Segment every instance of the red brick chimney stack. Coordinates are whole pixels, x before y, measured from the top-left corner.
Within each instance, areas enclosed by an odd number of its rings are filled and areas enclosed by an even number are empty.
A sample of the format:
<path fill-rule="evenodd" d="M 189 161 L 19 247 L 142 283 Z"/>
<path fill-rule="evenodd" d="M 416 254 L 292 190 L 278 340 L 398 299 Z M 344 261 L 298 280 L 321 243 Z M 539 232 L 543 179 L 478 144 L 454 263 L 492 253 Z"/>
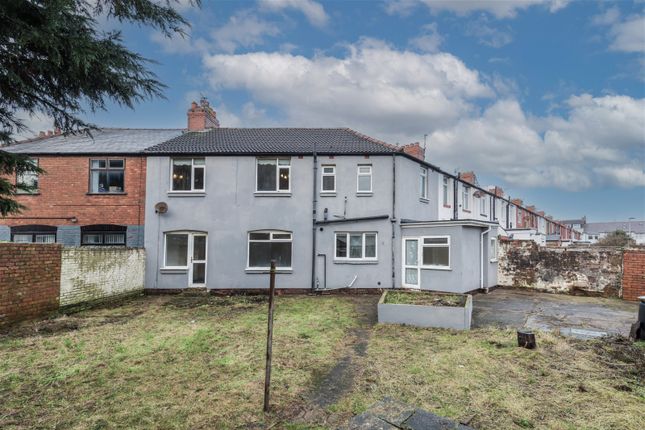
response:
<path fill-rule="evenodd" d="M 425 149 L 421 146 L 419 142 L 415 142 L 410 144 L 404 145 L 400 148 L 403 152 L 412 156 L 420 160 L 425 160 Z"/>
<path fill-rule="evenodd" d="M 187 113 L 188 125 L 188 131 L 203 131 L 207 129 L 218 128 L 220 125 L 215 112 L 210 106 L 208 101 L 205 97 L 201 97 L 199 105 L 197 102 L 193 101 L 190 108 Z"/>
<path fill-rule="evenodd" d="M 471 171 L 467 172 L 460 172 L 458 176 L 459 178 L 465 182 L 475 185 L 477 184 L 477 181 L 475 173 Z"/>

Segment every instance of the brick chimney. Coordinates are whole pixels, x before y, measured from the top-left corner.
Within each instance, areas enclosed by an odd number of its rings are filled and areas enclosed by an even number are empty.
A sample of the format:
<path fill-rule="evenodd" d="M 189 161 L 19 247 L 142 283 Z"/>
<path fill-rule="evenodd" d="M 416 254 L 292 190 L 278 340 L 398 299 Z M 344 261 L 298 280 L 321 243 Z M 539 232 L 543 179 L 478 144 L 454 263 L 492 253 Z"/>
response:
<path fill-rule="evenodd" d="M 459 178 L 465 182 L 469 183 L 473 185 L 476 185 L 477 181 L 475 173 L 471 171 L 467 172 L 460 172 L 458 176 Z"/>
<path fill-rule="evenodd" d="M 408 144 L 402 146 L 401 149 L 404 153 L 408 154 L 420 160 L 425 160 L 425 151 L 418 142 Z"/>
<path fill-rule="evenodd" d="M 491 192 L 496 196 L 499 197 L 504 197 L 504 192 L 502 188 L 498 186 L 493 186 L 495 187 L 490 187 L 489 190 Z"/>
<path fill-rule="evenodd" d="M 518 198 L 514 198 L 516 199 L 512 199 L 511 202 L 512 203 L 517 206 L 523 206 L 523 200 Z"/>
<path fill-rule="evenodd" d="M 188 131 L 203 131 L 207 129 L 218 128 L 220 125 L 215 112 L 210 106 L 208 101 L 205 97 L 201 97 L 199 105 L 197 102 L 193 101 L 190 108 L 187 113 L 188 125 Z"/>

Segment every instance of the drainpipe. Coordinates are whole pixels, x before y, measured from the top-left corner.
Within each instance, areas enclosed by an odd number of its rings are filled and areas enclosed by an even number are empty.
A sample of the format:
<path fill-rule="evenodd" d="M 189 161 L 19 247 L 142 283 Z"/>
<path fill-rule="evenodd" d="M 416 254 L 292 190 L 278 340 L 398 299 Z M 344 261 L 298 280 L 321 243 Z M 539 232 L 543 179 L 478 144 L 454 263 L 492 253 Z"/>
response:
<path fill-rule="evenodd" d="M 458 220 L 459 218 L 458 213 L 458 181 L 457 179 L 453 179 L 453 220 Z"/>
<path fill-rule="evenodd" d="M 318 169 L 317 164 L 317 158 L 316 145 L 314 141 L 313 148 L 313 173 L 312 214 L 312 263 L 311 284 L 311 288 L 313 292 L 316 288 L 316 254 L 317 256 L 316 247 L 316 231 L 317 209 L 317 173 Z"/>
<path fill-rule="evenodd" d="M 480 289 L 485 289 L 487 293 L 488 292 L 488 288 L 484 288 L 484 281 L 483 277 L 484 267 L 484 235 L 485 235 L 491 231 L 491 227 L 489 226 L 486 230 L 481 233 L 480 240 L 480 254 L 481 258 L 480 265 Z"/>
<path fill-rule="evenodd" d="M 510 203 L 507 202 L 506 205 L 506 229 L 509 229 L 509 225 L 510 219 L 509 220 L 510 212 Z"/>
<path fill-rule="evenodd" d="M 396 221 L 397 223 L 395 210 L 396 206 L 396 158 L 395 154 L 392 154 L 392 172 L 393 176 L 392 183 L 392 205 L 391 228 L 392 232 L 391 237 L 391 274 L 392 282 L 391 287 L 393 290 L 396 286 L 395 277 L 395 253 Z"/>

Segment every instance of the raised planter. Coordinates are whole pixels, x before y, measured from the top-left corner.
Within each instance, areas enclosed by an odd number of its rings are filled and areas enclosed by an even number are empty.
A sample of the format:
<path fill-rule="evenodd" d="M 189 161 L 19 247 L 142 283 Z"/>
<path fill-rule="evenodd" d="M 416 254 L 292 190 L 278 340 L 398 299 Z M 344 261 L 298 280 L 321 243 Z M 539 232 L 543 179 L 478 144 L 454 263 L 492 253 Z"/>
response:
<path fill-rule="evenodd" d="M 431 296 L 442 298 L 435 293 L 419 291 L 407 292 L 403 294 L 410 294 L 410 300 L 406 300 L 404 295 L 399 292 L 385 291 L 378 302 L 378 319 L 379 323 L 403 324 L 421 327 L 433 327 L 463 330 L 470 329 L 472 310 L 472 295 L 450 295 L 450 299 L 444 302 L 453 301 L 455 296 L 462 298 L 458 302 L 448 305 L 442 304 L 442 299 L 436 300 L 439 304 L 432 304 Z M 387 303 L 387 295 L 392 293 L 397 294 L 404 299 L 398 303 Z"/>

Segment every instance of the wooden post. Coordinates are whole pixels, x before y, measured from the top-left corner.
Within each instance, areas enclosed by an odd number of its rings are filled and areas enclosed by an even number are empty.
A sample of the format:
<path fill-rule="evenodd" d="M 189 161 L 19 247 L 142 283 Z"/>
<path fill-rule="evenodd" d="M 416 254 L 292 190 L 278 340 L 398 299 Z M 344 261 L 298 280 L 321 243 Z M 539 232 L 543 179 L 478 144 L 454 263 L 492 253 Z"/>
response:
<path fill-rule="evenodd" d="M 273 318 L 275 285 L 275 275 L 276 271 L 275 264 L 275 260 L 271 260 L 270 270 L 269 303 L 268 316 L 267 341 L 266 352 L 265 382 L 264 391 L 264 412 L 269 412 L 270 392 L 271 367 L 272 353 Z"/>
<path fill-rule="evenodd" d="M 537 345 L 536 346 L 536 342 L 535 333 L 528 331 L 518 330 L 517 333 L 518 346 L 523 347 L 529 349 L 535 349 Z"/>

